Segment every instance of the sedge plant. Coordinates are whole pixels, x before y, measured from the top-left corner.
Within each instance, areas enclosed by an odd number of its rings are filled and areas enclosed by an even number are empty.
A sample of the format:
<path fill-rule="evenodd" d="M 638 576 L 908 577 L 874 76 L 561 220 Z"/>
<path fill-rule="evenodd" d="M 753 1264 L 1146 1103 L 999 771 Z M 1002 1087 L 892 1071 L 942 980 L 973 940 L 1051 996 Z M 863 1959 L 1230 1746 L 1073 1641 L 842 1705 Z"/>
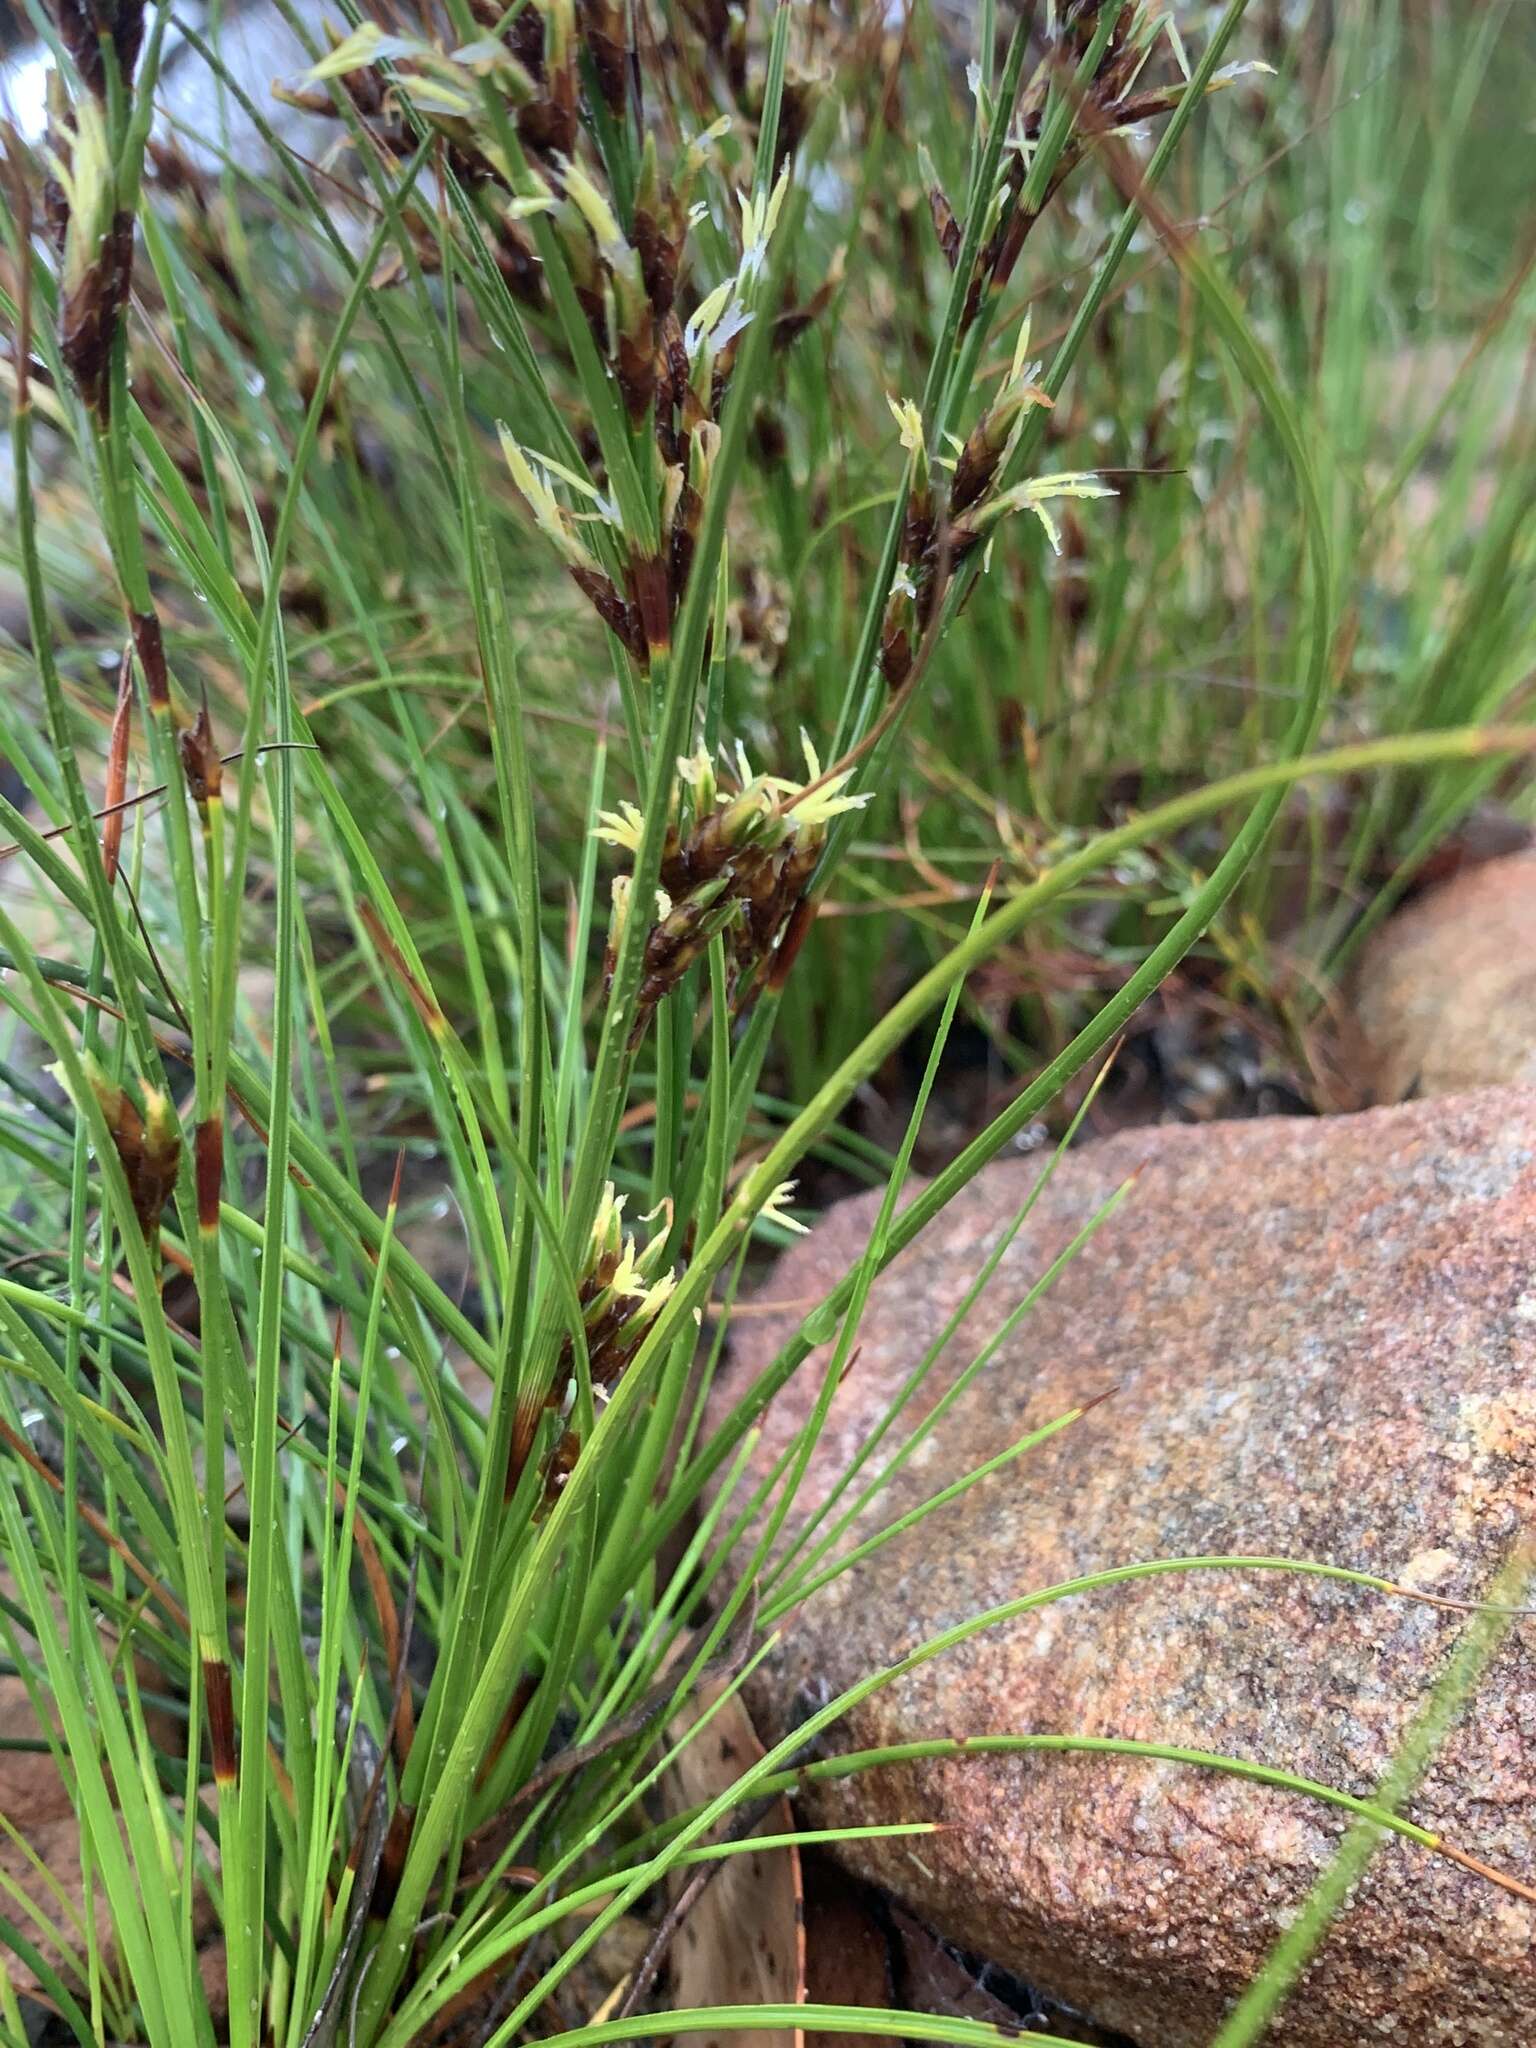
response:
<path fill-rule="evenodd" d="M 1169 199 L 1195 148 L 1242 162 L 1252 95 L 1293 53 L 1245 46 L 1241 0 L 1194 33 L 1153 0 L 977 14 L 967 47 L 933 10 L 518 0 L 281 16 L 302 59 L 275 95 L 251 93 L 218 35 L 154 0 L 59 0 L 46 138 L 9 141 L 4 280 L 18 628 L 5 658 L 0 1149 L 7 1192 L 0 1284 L 0 1646 L 80 1826 L 82 1893 L 4 1882 L 0 1940 L 63 2038 L 158 2048 L 521 2039 L 607 2040 L 720 2025 L 718 2015 L 572 2012 L 579 1969 L 617 1919 L 650 1912 L 675 1874 L 737 1852 L 716 1826 L 807 1770 L 877 1768 L 886 1755 L 802 1762 L 803 1745 L 869 1689 L 984 1627 L 1113 1579 L 1031 1590 L 828 1704 L 713 1802 L 677 1815 L 660 1800 L 677 1711 L 706 1677 L 737 1686 L 801 1597 L 921 1517 L 880 1524 L 880 1487 L 923 1440 L 900 1419 L 933 1355 L 815 1521 L 794 1502 L 877 1272 L 1111 1043 L 1164 978 L 1273 883 L 1263 861 L 1288 791 L 1392 771 L 1342 858 L 1347 886 L 1469 803 L 1526 743 L 1510 705 L 1519 605 L 1486 625 L 1494 668 L 1434 718 L 1427 670 L 1395 716 L 1354 729 L 1331 696 L 1355 639 L 1339 594 L 1369 478 L 1318 458 L 1282 333 L 1266 336 Z M 1121 704 L 1140 605 L 1182 546 L 1176 518 L 1072 423 L 1146 270 L 1185 308 L 1167 432 L 1199 437 L 1206 365 L 1297 539 L 1281 650 L 1233 719 L 1144 700 L 1146 803 L 1112 817 L 1057 721 L 1078 700 Z M 1110 891 L 1130 918 L 1105 999 L 1059 1007 L 1006 1106 L 906 1203 L 915 1145 L 979 971 Z M 706 1399 L 751 1265 L 796 1230 L 812 1173 L 886 1188 L 868 1251 L 723 1421 Z M 823 1342 L 832 1346 L 805 1430 L 768 1480 L 749 1481 L 757 1416 Z M 1453 1854 L 1393 1811 L 1262 1763 L 1118 1744 L 1118 1751 L 1248 1775 Z M 927 1031 L 923 1078 L 893 1146 L 847 1114 L 888 1061 Z M 1526 556 L 1519 491 L 1492 511 L 1465 597 Z M 1397 1590 L 1339 1564 L 1258 1558 L 1148 1560 L 1134 1571 L 1322 1570 L 1380 1598 Z M 967 2024 L 804 2008 L 797 2023 L 970 2041 Z M 203 77 L 208 121 L 194 133 L 164 109 L 167 66 Z M 942 882 L 918 916 L 885 868 L 892 840 Z M 894 821 L 926 782 L 944 840 L 917 847 Z M 17 1989 L 0 1973 L 0 2038 L 24 2038 Z M 961 1378 L 977 1374 L 1054 1275 L 1048 1271 Z M 1343 416 L 1352 372 L 1340 344 L 1324 382 Z M 1193 787 L 1174 761 L 1220 729 Z"/>

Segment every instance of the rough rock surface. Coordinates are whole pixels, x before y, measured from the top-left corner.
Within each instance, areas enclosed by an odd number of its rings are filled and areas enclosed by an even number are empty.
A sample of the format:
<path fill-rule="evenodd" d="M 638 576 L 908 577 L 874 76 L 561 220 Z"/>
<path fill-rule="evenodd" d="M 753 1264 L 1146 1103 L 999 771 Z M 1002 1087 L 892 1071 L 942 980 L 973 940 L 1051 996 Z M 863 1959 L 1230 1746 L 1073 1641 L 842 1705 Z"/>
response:
<path fill-rule="evenodd" d="M 43 1961 L 86 2004 L 87 1985 L 75 1967 L 85 1948 L 78 1929 L 83 1922 L 86 1886 L 80 1834 L 69 1789 L 57 1767 L 21 1678 L 0 1675 L 0 1732 L 10 1743 L 38 1745 L 0 1750 L 0 1814 L 6 1825 L 0 1832 L 0 1907 Z M 199 1967 L 215 2021 L 224 2014 L 227 1998 L 225 1963 L 209 1899 L 200 1891 L 194 1905 L 194 1928 L 201 1942 Z M 11 1987 L 35 2015 L 41 2015 L 49 2000 L 34 1970 L 0 1938 L 0 1963 L 8 1970 Z M 99 1950 L 110 1959 L 113 1951 L 113 1921 L 98 1869 L 94 1886 L 94 1920 Z M 168 1748 L 181 1732 L 174 1722 L 167 1726 L 157 1709 L 149 1708 L 150 1737 Z M 0 1596 L 14 1596 L 14 1581 L 0 1572 Z M 68 1927 L 70 1948 L 63 1951 L 51 1930 Z M 160 1675 L 141 1661 L 140 1681 L 153 1684 Z M 213 1858 L 216 1845 L 199 1830 L 204 1853 Z M 56 2039 L 52 2032 L 27 2038 Z"/>
<path fill-rule="evenodd" d="M 981 1609 L 1087 1571 L 1160 1556 L 1264 1552 L 1359 1566 L 1452 1597 L 1478 1596 L 1536 1510 L 1536 1090 L 1490 1090 L 1348 1117 L 1138 1130 L 1087 1147 L 1065 1160 L 909 1416 L 925 1412 L 1050 1262 L 1133 1172 L 1135 1186 L 879 1500 L 867 1534 L 1044 1421 L 1116 1385 L 1108 1401 L 804 1602 L 750 1697 L 766 1740 L 839 1688 Z M 926 1841 L 850 1844 L 846 1858 L 953 1938 L 1151 2048 L 1202 2048 L 1337 1844 L 1341 1817 L 1303 1798 L 1187 1767 L 1103 1758 L 1040 1756 L 927 1761 L 815 1789 L 804 1810 L 814 1824 L 927 1817 L 960 1824 Z M 1446 1612 L 1294 1576 L 1206 1572 L 1139 1582 L 1061 1603 L 984 1633 L 876 1695 L 832 1730 L 839 1749 L 938 1735 L 1057 1730 L 1167 1742 L 1276 1763 L 1360 1795 L 1373 1789 L 1462 1624 Z M 1267 2040 L 1307 2048 L 1413 2041 L 1425 2048 L 1506 2048 L 1536 2039 L 1536 1908 L 1397 1838 L 1386 1843 Z M 992 1167 L 879 1280 L 807 1482 L 806 1505 L 823 1495 L 949 1314 L 1040 1169 L 1022 1159 Z M 1423 1826 L 1529 1882 L 1536 1879 L 1536 1624 L 1518 1624 L 1408 1810 Z M 763 1294 L 798 1308 L 743 1319 L 717 1415 L 862 1247 L 874 1207 L 859 1197 L 784 1258 Z M 756 1458 L 765 1470 L 814 1398 L 815 1358 L 772 1408 Z"/>
<path fill-rule="evenodd" d="M 13 1885 L 57 1921 L 57 1902 L 48 1895 L 48 1877 L 76 1901 L 82 1894 L 79 1836 L 68 1791 L 48 1751 L 16 1748 L 0 1752 L 0 1813 L 44 1866 L 47 1877 L 8 1833 L 0 1843 L 0 1888 L 7 1896 L 3 1910 L 20 1925 L 51 1967 L 59 1966 L 60 1953 L 16 1901 Z M 21 1679 L 0 1676 L 0 1731 L 10 1742 L 42 1742 L 43 1736 Z M 37 1989 L 32 1971 L 15 1957 L 7 1957 L 13 1987 L 22 1995 Z M 97 1921 L 104 1935 L 108 1928 L 104 1913 Z"/>
<path fill-rule="evenodd" d="M 1409 904 L 1384 926 L 1364 952 L 1356 983 L 1355 1008 L 1366 1051 L 1366 1083 L 1373 1098 L 1381 1103 L 1442 1096 L 1493 1083 L 1536 1084 L 1536 852 L 1525 852 L 1473 866 Z"/>

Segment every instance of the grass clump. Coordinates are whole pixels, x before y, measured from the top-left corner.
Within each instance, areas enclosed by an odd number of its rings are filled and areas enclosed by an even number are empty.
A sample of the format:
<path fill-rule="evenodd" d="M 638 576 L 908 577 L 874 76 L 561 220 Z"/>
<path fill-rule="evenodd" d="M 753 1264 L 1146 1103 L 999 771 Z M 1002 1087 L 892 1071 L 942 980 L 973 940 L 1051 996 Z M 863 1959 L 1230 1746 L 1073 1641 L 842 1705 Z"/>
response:
<path fill-rule="evenodd" d="M 1251 1006 L 1304 1063 L 1316 985 L 1521 745 L 1532 596 L 1528 466 L 1492 461 L 1499 408 L 1469 400 L 1435 513 L 1414 525 L 1403 499 L 1464 386 L 1455 376 L 1386 472 L 1365 393 L 1403 334 L 1357 281 L 1399 272 L 1483 313 L 1465 362 L 1508 362 L 1529 288 L 1459 236 L 1456 131 L 1422 162 L 1381 149 L 1414 29 L 1385 4 L 1329 47 L 1235 1 L 1196 32 L 1153 3 L 977 11 L 966 38 L 937 10 L 460 0 L 314 25 L 278 5 L 305 58 L 276 97 L 254 97 L 226 61 L 227 38 L 153 5 L 60 2 L 47 141 L 9 140 L 4 312 L 16 539 L 7 556 L 3 955 L 0 1638 L 82 1822 L 86 1903 L 0 1901 L 1 1932 L 73 2039 L 403 2048 L 474 2020 L 476 2040 L 611 2033 L 561 2002 L 600 1934 L 691 1860 L 718 1819 L 779 1783 L 808 1731 L 681 1825 L 658 1821 L 661 1731 L 705 1675 L 739 1679 L 786 1590 L 739 1483 L 762 1402 L 829 1335 L 846 1359 L 873 1273 L 1106 1047 L 1168 977 Z M 797 1186 L 819 1171 L 888 1188 L 872 1249 L 720 1431 L 705 1432 L 704 1397 L 746 1261 L 799 1227 Z M 896 1204 L 961 1006 L 988 1044 L 998 1094 L 912 1204 Z M 1420 75 L 1427 101 L 1463 105 L 1498 61 L 1500 8 L 1474 36 L 1436 35 Z M 849 1108 L 918 1033 L 933 1032 L 911 1114 L 874 1133 Z M 1285 796 L 1324 775 L 1377 771 L 1341 830 Z M 170 65 L 202 79 L 207 126 L 156 116 Z M 1269 947 L 1300 872 L 1302 970 Z M 768 1516 L 783 1527 L 833 1380 Z M 1320 257 L 1284 229 L 1317 219 Z"/>

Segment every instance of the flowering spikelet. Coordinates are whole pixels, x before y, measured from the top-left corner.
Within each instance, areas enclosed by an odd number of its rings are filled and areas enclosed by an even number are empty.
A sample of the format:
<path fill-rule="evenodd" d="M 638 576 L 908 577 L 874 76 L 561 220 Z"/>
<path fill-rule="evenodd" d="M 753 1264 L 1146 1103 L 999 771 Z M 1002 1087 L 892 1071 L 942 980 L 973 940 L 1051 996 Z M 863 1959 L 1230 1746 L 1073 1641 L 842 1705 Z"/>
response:
<path fill-rule="evenodd" d="M 93 1054 L 84 1055 L 85 1079 L 103 1120 L 125 1178 L 136 1221 L 147 1243 L 153 1245 L 157 1241 L 161 1214 L 174 1188 L 181 1157 L 182 1137 L 176 1111 L 165 1092 L 146 1081 L 139 1084 L 138 1100 L 106 1071 Z M 59 1065 L 47 1068 L 67 1089 L 67 1072 Z"/>
<path fill-rule="evenodd" d="M 594 835 L 601 841 L 633 854 L 638 851 L 645 818 L 637 805 L 622 799 L 617 812 L 607 811 L 599 812 L 599 823 Z"/>
<path fill-rule="evenodd" d="M 960 225 L 941 184 L 929 153 L 924 145 L 919 144 L 919 165 L 927 190 L 931 216 L 940 248 L 951 272 L 958 259 L 962 237 Z"/>
<path fill-rule="evenodd" d="M 593 402 L 572 425 L 592 474 L 580 478 L 503 433 L 508 466 L 533 519 L 640 677 L 669 651 L 707 516 L 724 399 L 760 300 L 769 255 L 786 209 L 791 163 L 817 84 L 793 65 L 782 81 L 772 179 L 758 138 L 725 150 L 718 146 L 737 120 L 763 123 L 766 91 L 748 75 L 759 52 L 744 10 L 709 0 L 709 89 L 723 84 L 737 105 L 691 132 L 642 105 L 640 60 L 692 65 L 675 33 L 636 36 L 643 13 L 622 0 L 528 0 L 510 9 L 494 0 L 466 0 L 475 33 L 455 48 L 434 39 L 431 10 L 409 27 L 397 11 L 338 36 L 305 76 L 278 96 L 308 112 L 364 122 L 381 161 L 409 159 L 427 130 L 447 173 L 473 206 L 446 208 L 434 231 L 419 200 L 401 199 L 406 248 L 384 260 L 372 281 L 377 289 L 444 264 L 439 234 L 465 238 L 467 277 L 490 255 L 513 297 L 551 313 L 552 342 L 582 356 L 582 383 L 592 375 L 589 339 L 623 416 Z M 843 281 L 839 251 L 806 301 L 775 312 L 770 345 L 785 350 L 835 300 Z M 707 221 L 708 277 L 688 278 L 689 232 Z M 608 134 L 636 134 L 639 154 L 618 181 Z M 753 438 L 770 449 L 775 423 L 761 407 Z M 572 505 L 571 490 L 612 493 L 592 510 Z M 597 516 L 611 529 L 597 540 L 579 524 Z M 69 0 L 100 11 L 110 0 Z"/>
<path fill-rule="evenodd" d="M 1101 136 L 1124 133 L 1176 109 L 1189 88 L 1190 71 L 1174 19 L 1157 0 L 1082 0 L 1050 11 L 1044 56 L 1020 99 L 1013 126 L 1007 170 L 990 213 L 961 318 L 966 329 L 997 301 L 1011 278 L 1026 241 L 1043 212 Z M 1030 162 L 1042 134 L 1057 79 L 1079 75 L 1108 8 L 1114 23 L 1093 75 L 1083 84 L 1081 113 L 1056 157 L 1043 191 L 1024 204 Z M 1160 53 L 1169 57 L 1174 76 L 1167 84 L 1140 86 L 1143 74 Z M 1212 79 L 1206 90 L 1216 92 L 1233 77 L 1272 69 L 1264 63 L 1230 66 Z M 935 201 L 935 221 L 940 223 L 940 202 Z"/>
<path fill-rule="evenodd" d="M 670 1207 L 641 1221 L 661 1223 L 642 1247 L 624 1227 L 625 1199 L 610 1182 L 603 1187 L 577 1283 L 590 1385 L 598 1401 L 606 1399 L 675 1289 L 677 1276 L 665 1263 L 671 1220 Z M 575 1347 L 569 1333 L 561 1350 L 551 1386 L 541 1401 L 518 1410 L 505 1489 L 509 1498 L 532 1450 L 541 1417 L 553 1410 L 564 1422 L 572 1410 L 577 1383 Z M 542 1496 L 547 1505 L 562 1490 L 581 1453 L 580 1436 L 567 1426 L 558 1433 L 544 1465 Z"/>
<path fill-rule="evenodd" d="M 647 933 L 635 1028 L 637 1040 L 656 1007 L 677 985 L 716 935 L 727 936 L 734 968 L 734 990 L 743 995 L 779 948 L 809 886 L 832 820 L 865 806 L 869 795 L 850 793 L 851 768 L 825 775 L 810 736 L 801 733 L 805 780 L 755 773 L 738 745 L 731 775 L 724 778 L 706 749 L 679 760 L 663 849 L 656 916 Z M 637 851 L 646 820 L 635 804 L 624 802 L 618 810 L 599 814 L 598 838 L 632 854 Z M 630 878 L 616 879 L 607 971 L 611 978 L 630 913 Z M 679 817 L 682 793 L 687 792 L 687 825 Z"/>
<path fill-rule="evenodd" d="M 1015 510 L 1031 510 L 1041 523 L 1054 553 L 1061 553 L 1061 536 L 1047 506 L 1052 500 L 1101 498 L 1115 495 L 1113 488 L 1089 472 L 1065 472 L 1032 479 L 997 494 L 975 513 L 966 528 L 957 530 L 963 545 L 971 545 L 1007 514 Z"/>
<path fill-rule="evenodd" d="M 60 353 L 83 401 L 105 425 L 109 413 L 111 357 L 129 292 L 133 249 L 133 216 L 119 209 L 104 111 L 93 96 L 87 94 L 76 103 L 70 128 L 52 127 L 49 155 L 55 196 L 50 210 L 62 237 L 59 306 Z"/>
<path fill-rule="evenodd" d="M 955 465 L 949 492 L 949 512 L 952 520 L 968 510 L 987 489 L 1012 450 L 1027 413 L 1032 407 L 1052 405 L 1050 397 L 1034 380 L 1026 366 L 1031 325 L 1027 314 L 1021 325 L 1010 374 L 993 405 L 984 412 L 963 445 Z"/>
<path fill-rule="evenodd" d="M 121 85 L 126 89 L 131 83 L 142 41 L 146 0 L 55 0 L 54 9 L 60 40 L 84 86 L 97 101 L 105 105 L 108 95 L 106 60 L 108 50 L 115 60 Z"/>
<path fill-rule="evenodd" d="M 909 461 L 908 497 L 898 564 L 882 625 L 878 664 L 890 688 L 901 689 L 911 680 L 919 646 L 954 573 L 1009 512 L 1029 509 L 1041 521 L 1054 552 L 1060 553 L 1061 537 L 1048 506 L 1052 500 L 1113 496 L 1112 488 L 1088 472 L 1062 472 L 997 489 L 996 485 L 1016 450 L 1029 411 L 1053 402 L 1036 380 L 1037 366 L 1028 363 L 1030 324 L 1026 315 L 1019 332 L 1009 373 L 997 396 L 957 448 L 942 517 L 936 505 L 937 488 L 931 480 L 922 419 L 914 403 L 887 398 Z"/>

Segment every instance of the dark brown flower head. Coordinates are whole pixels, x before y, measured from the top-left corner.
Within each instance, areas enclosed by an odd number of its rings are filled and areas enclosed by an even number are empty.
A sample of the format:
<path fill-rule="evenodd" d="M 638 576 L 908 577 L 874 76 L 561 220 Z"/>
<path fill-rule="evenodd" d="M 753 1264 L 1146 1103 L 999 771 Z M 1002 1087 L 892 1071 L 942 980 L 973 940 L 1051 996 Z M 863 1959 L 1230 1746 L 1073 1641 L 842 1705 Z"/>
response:
<path fill-rule="evenodd" d="M 932 175 L 928 190 L 929 206 L 937 239 L 947 264 L 952 271 L 958 259 L 962 236 L 960 224 L 936 175 Z M 925 170 L 931 173 L 931 164 L 925 163 Z"/>
<path fill-rule="evenodd" d="M 204 701 L 194 721 L 178 733 L 178 748 L 189 795 L 200 812 L 205 813 L 210 802 L 218 800 L 222 781 L 222 764 L 214 741 L 208 707 Z"/>
<path fill-rule="evenodd" d="M 61 42 L 83 84 L 102 104 L 107 100 L 107 61 L 114 61 L 122 86 L 130 86 L 142 44 L 145 7 L 144 0 L 54 0 L 54 14 Z"/>
<path fill-rule="evenodd" d="M 60 242 L 59 339 L 62 357 L 84 402 L 105 423 L 109 409 L 112 353 L 129 290 L 133 250 L 133 218 L 116 206 L 116 182 L 104 112 L 88 93 L 76 102 L 68 129 L 56 117 L 50 128 L 54 192 L 44 200 Z"/>
<path fill-rule="evenodd" d="M 658 897 L 647 934 L 634 1037 L 638 1041 L 657 1005 L 675 988 L 715 935 L 724 933 L 734 965 L 737 998 L 752 987 L 758 969 L 780 942 L 805 895 L 834 817 L 861 807 L 867 798 L 846 794 L 851 769 L 823 776 L 815 750 L 802 733 L 807 772 L 804 784 L 752 773 L 741 750 L 737 749 L 735 787 L 721 787 L 714 763 L 705 749 L 678 763 L 679 782 L 688 793 L 686 827 L 669 817 Z M 627 803 L 601 817 L 597 836 L 632 853 L 638 849 L 645 820 L 635 805 Z M 633 891 L 630 876 L 615 879 L 608 959 L 610 978 L 631 912 Z"/>
<path fill-rule="evenodd" d="M 664 188 L 660 174 L 654 134 L 648 133 L 643 150 L 633 216 L 633 237 L 639 257 L 644 284 L 657 318 L 665 320 L 675 301 L 686 226 L 686 211 L 675 188 Z"/>
<path fill-rule="evenodd" d="M 582 0 L 580 22 L 582 38 L 602 98 L 611 114 L 622 114 L 626 99 L 629 63 L 625 10 L 621 0 Z"/>
<path fill-rule="evenodd" d="M 142 1087 L 143 1112 L 132 1096 L 91 1056 L 86 1057 L 86 1075 L 126 1179 L 136 1221 L 147 1242 L 152 1242 L 158 1231 L 161 1213 L 175 1186 L 182 1144 L 179 1122 L 167 1095 L 145 1082 Z"/>

